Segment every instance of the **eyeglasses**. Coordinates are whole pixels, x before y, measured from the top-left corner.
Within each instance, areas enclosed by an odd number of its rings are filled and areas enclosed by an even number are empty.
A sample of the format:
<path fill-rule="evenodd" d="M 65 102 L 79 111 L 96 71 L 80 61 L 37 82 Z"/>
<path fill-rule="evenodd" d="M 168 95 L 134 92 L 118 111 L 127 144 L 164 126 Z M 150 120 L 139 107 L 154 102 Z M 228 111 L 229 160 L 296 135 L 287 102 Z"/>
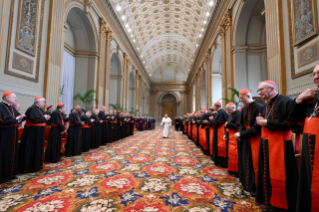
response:
<path fill-rule="evenodd" d="M 261 88 L 257 90 L 257 93 L 261 92 L 268 88 L 272 88 L 271 87 L 267 87 L 265 88 Z"/>

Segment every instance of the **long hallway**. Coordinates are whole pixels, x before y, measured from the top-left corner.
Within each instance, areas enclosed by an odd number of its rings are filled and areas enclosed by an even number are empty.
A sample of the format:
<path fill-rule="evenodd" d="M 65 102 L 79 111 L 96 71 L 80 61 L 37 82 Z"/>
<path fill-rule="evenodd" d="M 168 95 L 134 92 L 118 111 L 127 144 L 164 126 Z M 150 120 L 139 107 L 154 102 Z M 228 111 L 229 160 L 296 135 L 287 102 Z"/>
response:
<path fill-rule="evenodd" d="M 163 139 L 161 127 L 152 131 L 136 132 L 135 135 L 76 157 L 68 158 L 63 157 L 61 162 L 53 164 L 46 164 L 41 172 L 21 175 L 9 183 L 0 185 L 0 211 L 25 211 L 29 212 L 42 211 L 68 211 L 97 212 L 101 211 L 110 212 L 179 212 L 246 211 L 261 211 L 261 206 L 255 204 L 254 199 L 248 196 L 239 196 L 240 186 L 236 179 L 227 174 L 226 170 L 215 166 L 208 156 L 203 155 L 200 149 L 183 134 L 174 131 L 171 139 Z"/>

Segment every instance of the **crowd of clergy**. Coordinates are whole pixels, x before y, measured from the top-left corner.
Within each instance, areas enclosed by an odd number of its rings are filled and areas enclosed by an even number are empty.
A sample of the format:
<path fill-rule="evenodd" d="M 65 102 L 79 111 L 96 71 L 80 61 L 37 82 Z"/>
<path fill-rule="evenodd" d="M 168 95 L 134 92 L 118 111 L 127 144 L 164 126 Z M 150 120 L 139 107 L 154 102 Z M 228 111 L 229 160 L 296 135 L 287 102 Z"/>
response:
<path fill-rule="evenodd" d="M 58 103 L 55 108 L 51 105 L 46 106 L 46 111 L 42 110 L 45 106 L 46 102 L 43 97 L 36 97 L 32 106 L 28 108 L 24 115 L 20 113 L 20 106 L 17 102 L 17 97 L 12 91 L 4 91 L 0 105 L 0 184 L 16 178 L 15 175 L 37 171 L 43 169 L 43 163 L 55 163 L 60 161 L 63 155 L 69 157 L 79 155 L 83 152 L 88 152 L 91 150 L 134 134 L 134 128 L 141 130 L 150 130 L 155 128 L 155 120 L 150 117 L 135 117 L 131 114 L 113 110 L 106 111 L 105 105 L 99 109 L 95 108 L 93 112 L 84 110 L 79 105 L 72 109 L 70 114 L 66 115 L 65 107 L 63 103 Z M 21 127 L 25 121 L 24 128 Z"/>
<path fill-rule="evenodd" d="M 256 202 L 265 205 L 264 211 L 279 212 L 283 211 L 300 212 L 319 212 L 319 89 L 319 64 L 313 71 L 314 89 L 307 89 L 296 98 L 292 99 L 279 93 L 275 82 L 269 80 L 260 82 L 257 91 L 266 104 L 261 104 L 253 99 L 251 92 L 247 89 L 240 90 L 239 98 L 245 107 L 239 108 L 233 103 L 229 101 L 223 109 L 221 102 L 216 102 L 212 107 L 188 114 L 183 117 L 175 117 L 175 128 L 182 131 L 202 149 L 205 155 L 209 155 L 217 166 L 227 168 L 230 175 L 238 177 L 243 189 L 241 195 L 249 194 L 255 198 Z M 292 140 L 292 133 L 302 134 L 302 149 L 300 161 L 296 159 L 294 146 Z"/>

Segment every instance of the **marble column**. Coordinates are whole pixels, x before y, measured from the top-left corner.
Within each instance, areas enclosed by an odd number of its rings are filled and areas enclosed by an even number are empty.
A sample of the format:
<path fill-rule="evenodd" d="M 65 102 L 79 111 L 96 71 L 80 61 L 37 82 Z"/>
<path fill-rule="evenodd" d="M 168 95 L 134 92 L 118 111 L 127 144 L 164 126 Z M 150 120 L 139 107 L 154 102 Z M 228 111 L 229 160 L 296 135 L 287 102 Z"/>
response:
<path fill-rule="evenodd" d="M 273 80 L 277 84 L 278 90 L 281 94 L 285 95 L 286 91 L 286 69 L 285 60 L 284 39 L 283 18 L 282 0 L 264 0 L 266 12 L 265 11 L 266 23 L 266 30 L 267 48 L 268 70 L 268 76 L 269 80 Z"/>

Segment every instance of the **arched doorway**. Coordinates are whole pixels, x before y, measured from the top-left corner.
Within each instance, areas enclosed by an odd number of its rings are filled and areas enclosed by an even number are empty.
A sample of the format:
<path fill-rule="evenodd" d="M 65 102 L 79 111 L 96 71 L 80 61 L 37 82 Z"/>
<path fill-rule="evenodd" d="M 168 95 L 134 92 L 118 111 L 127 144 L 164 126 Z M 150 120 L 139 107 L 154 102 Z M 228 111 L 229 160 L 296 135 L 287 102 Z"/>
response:
<path fill-rule="evenodd" d="M 67 112 L 76 105 L 78 104 L 87 109 L 92 109 L 96 105 L 94 101 L 88 105 L 84 105 L 80 100 L 73 100 L 74 95 L 78 94 L 83 95 L 88 91 L 96 89 L 96 80 L 98 57 L 98 51 L 97 46 L 96 33 L 93 28 L 94 23 L 82 9 L 78 7 L 72 7 L 67 14 L 66 21 L 67 25 L 64 36 L 64 44 L 63 63 L 61 79 L 61 86 L 63 90 L 63 94 L 61 94 L 61 101 L 64 102 Z"/>
<path fill-rule="evenodd" d="M 110 87 L 111 89 L 109 93 L 109 101 L 110 105 L 118 105 L 122 106 L 121 98 L 122 96 L 122 92 L 123 76 L 121 62 L 119 55 L 117 53 L 113 53 L 111 57 L 111 61 L 110 82 Z"/>
<path fill-rule="evenodd" d="M 168 117 L 171 117 L 169 118 L 174 119 L 177 113 L 176 112 L 176 104 L 177 100 L 175 96 L 171 94 L 167 94 L 163 96 L 162 100 L 163 110 L 162 117 L 166 114 L 168 114 Z"/>
<path fill-rule="evenodd" d="M 212 87 L 212 104 L 214 104 L 216 102 L 221 100 L 222 96 L 222 86 L 221 71 L 222 67 L 221 62 L 221 50 L 219 46 L 217 46 L 214 50 L 213 54 L 212 65 L 211 75 L 212 75 L 211 79 Z"/>
<path fill-rule="evenodd" d="M 265 7 L 264 0 L 246 0 L 239 14 L 234 34 L 234 46 L 233 50 L 234 68 L 234 84 L 237 89 L 248 88 L 254 96 L 257 96 L 256 88 L 258 87 L 258 82 L 268 79 L 267 60 L 266 28 L 265 21 L 265 17 L 260 13 Z"/>

